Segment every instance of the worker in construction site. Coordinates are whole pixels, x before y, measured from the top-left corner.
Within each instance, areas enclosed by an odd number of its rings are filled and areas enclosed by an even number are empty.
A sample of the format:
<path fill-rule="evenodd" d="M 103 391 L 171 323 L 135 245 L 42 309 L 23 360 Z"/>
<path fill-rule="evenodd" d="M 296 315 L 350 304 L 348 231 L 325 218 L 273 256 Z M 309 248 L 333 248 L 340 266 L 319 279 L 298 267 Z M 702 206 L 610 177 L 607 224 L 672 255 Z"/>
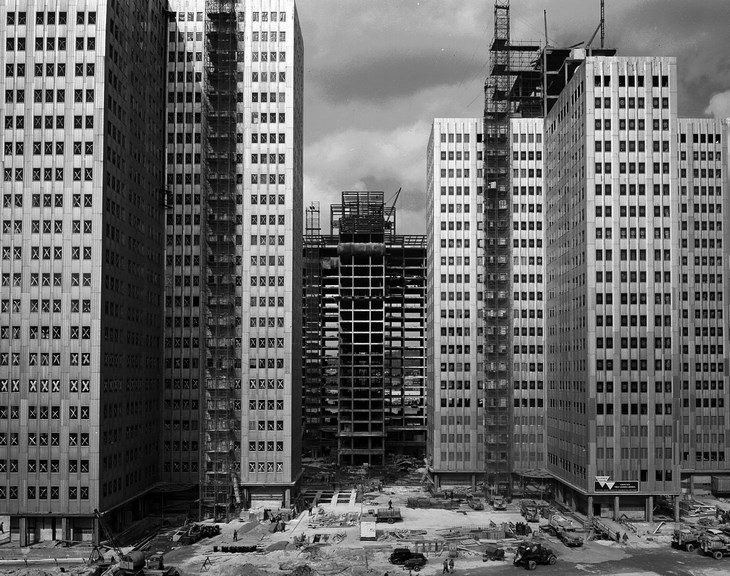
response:
<path fill-rule="evenodd" d="M 392 510 L 392 500 L 389 500 L 388 502 L 388 506 L 389 510 Z"/>

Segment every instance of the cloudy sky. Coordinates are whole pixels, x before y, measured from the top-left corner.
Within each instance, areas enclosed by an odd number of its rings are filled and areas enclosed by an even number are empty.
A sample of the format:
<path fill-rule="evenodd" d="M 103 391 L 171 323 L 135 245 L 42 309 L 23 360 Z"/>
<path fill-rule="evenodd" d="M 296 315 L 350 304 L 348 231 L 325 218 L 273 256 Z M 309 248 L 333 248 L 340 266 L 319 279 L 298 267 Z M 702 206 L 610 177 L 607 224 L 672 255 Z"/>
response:
<path fill-rule="evenodd" d="M 339 200 L 341 190 L 383 190 L 387 198 L 403 187 L 397 206 L 399 233 L 425 234 L 425 153 L 433 117 L 480 117 L 483 110 L 483 84 L 487 72 L 489 43 L 493 35 L 493 0 L 297 0 L 305 47 L 305 204 L 319 201 L 327 233 L 329 205 Z M 677 56 L 679 76 L 679 113 L 683 116 L 730 116 L 730 0 L 606 0 L 606 46 L 617 47 L 619 55 Z M 547 10 L 549 44 L 562 47 L 590 39 L 599 22 L 600 0 L 511 0 L 512 39 L 544 41 L 543 10 Z"/>

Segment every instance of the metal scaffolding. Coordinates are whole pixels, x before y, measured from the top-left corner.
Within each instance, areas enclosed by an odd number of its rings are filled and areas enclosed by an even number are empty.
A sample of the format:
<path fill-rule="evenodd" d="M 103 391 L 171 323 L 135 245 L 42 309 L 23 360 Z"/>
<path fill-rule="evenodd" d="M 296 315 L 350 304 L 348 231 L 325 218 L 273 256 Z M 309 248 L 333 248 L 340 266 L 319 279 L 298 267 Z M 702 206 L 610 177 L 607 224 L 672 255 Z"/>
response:
<path fill-rule="evenodd" d="M 484 136 L 485 214 L 485 258 L 487 303 L 485 314 L 486 347 L 485 352 L 486 385 L 485 390 L 485 451 L 486 479 L 491 488 L 506 492 L 511 491 L 512 454 L 512 316 L 512 245 L 510 121 L 512 117 L 531 118 L 544 118 L 555 102 L 574 71 L 584 59 L 586 49 L 558 48 L 533 42 L 513 42 L 510 31 L 510 0 L 495 0 L 494 15 L 494 35 L 490 49 L 490 74 L 485 83 Z M 591 54 L 613 56 L 616 50 L 602 48 L 589 50 Z"/>
<path fill-rule="evenodd" d="M 236 105 L 237 37 L 238 25 L 234 0 L 208 0 L 206 4 L 205 119 L 204 142 L 205 172 L 205 194 L 207 214 L 207 328 L 205 398 L 203 431 L 204 461 L 201 467 L 201 505 L 203 516 L 228 516 L 240 503 L 240 440 L 241 404 L 240 325 L 241 312 L 237 300 L 237 280 L 240 257 L 237 252 L 236 239 L 237 212 L 236 189 Z"/>

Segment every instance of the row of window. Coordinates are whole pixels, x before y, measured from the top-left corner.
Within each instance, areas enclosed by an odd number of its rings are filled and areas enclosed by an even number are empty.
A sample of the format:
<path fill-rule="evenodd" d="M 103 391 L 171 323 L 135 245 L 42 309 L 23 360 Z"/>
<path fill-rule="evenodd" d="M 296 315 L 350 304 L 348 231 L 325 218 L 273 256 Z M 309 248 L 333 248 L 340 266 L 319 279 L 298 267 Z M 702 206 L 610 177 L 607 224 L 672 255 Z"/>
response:
<path fill-rule="evenodd" d="M 33 473 L 37 472 L 42 473 L 60 473 L 61 469 L 60 460 L 27 460 L 27 472 Z M 89 460 L 74 460 L 68 460 L 68 473 L 89 473 Z M 19 461 L 16 459 L 5 460 L 0 458 L 0 473 L 17 473 L 20 471 L 19 466 Z"/>
<path fill-rule="evenodd" d="M 65 129 L 65 116 L 45 116 L 35 115 L 33 118 L 33 129 L 54 129 Z M 82 116 L 75 114 L 73 128 L 75 129 L 90 128 L 94 128 L 94 119 L 93 115 Z M 15 117 L 11 116 L 5 116 L 5 129 L 11 129 L 14 127 L 17 129 L 23 129 L 25 126 L 25 117 L 20 115 Z M 8 93 L 13 91 L 6 91 L 6 100 L 7 102 Z"/>
<path fill-rule="evenodd" d="M 635 371 L 640 370 L 644 371 L 648 369 L 648 362 L 645 358 L 640 360 L 634 359 L 628 360 L 626 359 L 622 359 L 616 362 L 620 367 L 619 369 L 624 371 L 629 370 Z M 600 359 L 596 361 L 596 369 L 600 371 L 614 371 L 614 359 Z M 654 366 L 654 371 L 663 371 L 661 370 L 671 371 L 672 367 L 671 366 L 672 363 L 670 359 L 663 360 L 657 359 Z M 715 365 L 713 362 L 713 368 Z"/>
<path fill-rule="evenodd" d="M 27 392 L 38 392 L 44 393 L 53 392 L 62 392 L 61 380 L 57 379 L 50 380 L 46 379 L 36 380 L 38 379 L 29 379 L 27 386 Z M 18 379 L 0 379 L 0 392 L 21 392 L 21 381 Z M 69 382 L 69 392 L 90 392 L 90 380 L 85 380 L 71 379 Z"/>
<path fill-rule="evenodd" d="M 39 312 L 47 313 L 54 312 L 62 312 L 62 304 L 60 299 L 51 300 L 47 299 L 39 300 L 33 298 L 30 302 L 30 313 Z M 82 300 L 74 299 L 71 302 L 71 312 L 91 312 L 91 300 L 87 299 Z M 11 301 L 7 299 L 3 299 L 0 303 L 0 312 L 10 312 L 11 308 Z M 12 312 L 17 313 L 21 312 L 21 299 L 14 299 L 12 302 Z"/>
<path fill-rule="evenodd" d="M 49 499 L 54 500 L 60 499 L 60 487 L 56 486 L 44 487 L 27 486 L 27 499 L 34 500 L 38 499 L 43 500 Z M 70 486 L 68 489 L 68 498 L 73 501 L 78 499 L 85 500 L 89 500 L 89 488 L 84 486 L 80 487 Z M 16 486 L 0 486 L 0 500 L 17 500 L 19 497 L 19 488 Z"/>
<path fill-rule="evenodd" d="M 63 168 L 32 168 L 32 181 L 63 181 L 65 172 Z M 93 181 L 93 168 L 72 168 L 72 181 Z M 25 174 L 23 168 L 16 168 L 13 172 L 13 168 L 4 168 L 4 181 L 23 181 Z"/>
<path fill-rule="evenodd" d="M 53 154 L 60 155 L 64 154 L 65 148 L 65 143 L 62 141 L 58 142 L 33 142 L 32 149 L 34 155 L 40 155 L 43 153 L 47 155 Z M 74 155 L 79 155 L 83 154 L 88 155 L 93 155 L 93 142 L 84 142 L 76 141 L 73 145 L 73 151 Z M 25 151 L 25 142 L 16 142 L 14 147 L 12 142 L 6 142 L 4 146 L 5 155 L 22 155 Z"/>
<path fill-rule="evenodd" d="M 283 472 L 284 468 L 282 462 L 249 462 L 249 472 Z"/>
<path fill-rule="evenodd" d="M 284 348 L 284 338 L 249 338 L 249 348 L 254 349 L 258 348 L 262 349 L 271 348 L 269 349 L 278 348 Z"/>
<path fill-rule="evenodd" d="M 629 74 L 617 74 L 618 87 L 636 87 L 643 88 L 645 84 L 645 78 L 648 87 L 648 76 Z M 669 75 L 651 75 L 651 86 L 655 88 L 664 87 L 669 87 Z M 610 87 L 612 75 L 594 75 L 594 86 L 599 87 Z"/>
<path fill-rule="evenodd" d="M 62 247 L 50 247 L 48 246 L 38 247 L 33 246 L 30 251 L 31 253 L 31 260 L 40 260 L 38 259 L 48 260 L 52 259 L 59 260 L 63 258 L 63 251 Z M 13 259 L 18 260 L 22 259 L 22 247 L 16 247 L 12 248 L 8 247 L 2 247 L 2 260 L 9 260 Z M 78 247 L 71 247 L 71 258 L 76 260 L 81 259 L 82 252 L 82 248 Z M 92 258 L 92 247 L 83 247 L 83 259 L 88 260 Z"/>
<path fill-rule="evenodd" d="M 34 76 L 39 77 L 45 76 L 50 77 L 66 77 L 66 63 L 60 63 L 56 64 L 52 63 L 43 64 L 43 63 L 34 64 Z M 24 63 L 13 64 L 13 62 L 6 65 L 5 71 L 7 77 L 25 77 L 26 67 Z M 78 63 L 74 65 L 74 72 L 75 76 L 95 76 L 95 64 L 91 63 Z"/>
<path fill-rule="evenodd" d="M 628 104 L 628 108 L 645 109 L 645 98 L 641 97 L 636 98 L 632 97 L 618 97 L 618 106 L 622 109 L 626 109 Z M 669 97 L 652 97 L 652 109 L 669 109 Z M 594 107 L 598 109 L 603 108 L 610 109 L 612 105 L 612 97 L 594 97 Z"/>
<path fill-rule="evenodd" d="M 286 31 L 278 31 L 278 35 L 276 31 L 271 31 L 270 33 L 266 31 L 252 31 L 252 42 L 265 42 L 269 41 L 274 42 L 286 42 Z"/>
<path fill-rule="evenodd" d="M 30 273 L 30 287 L 38 286 L 51 287 L 51 278 L 53 278 L 53 286 L 62 286 L 62 273 L 55 273 L 52 275 L 49 273 Z M 1 279 L 0 283 L 3 287 L 8 286 L 22 287 L 22 275 L 19 273 L 13 273 L 12 278 L 10 273 L 3 273 Z M 71 287 L 81 286 L 91 286 L 91 273 L 71 273 Z"/>
<path fill-rule="evenodd" d="M 670 126 L 669 119 L 652 119 L 652 130 L 657 131 L 662 130 L 666 131 L 670 130 Z M 595 130 L 600 130 L 611 131 L 611 118 L 607 118 L 605 119 L 596 119 L 594 124 Z M 619 118 L 619 130 L 627 130 L 627 119 Z M 642 119 L 638 119 L 638 130 L 645 130 L 645 121 Z M 628 122 L 629 129 L 635 129 L 630 126 L 634 126 L 632 118 Z"/>
<path fill-rule="evenodd" d="M 61 353 L 39 353 L 32 352 L 28 354 L 28 366 L 61 366 Z M 78 353 L 72 352 L 69 356 L 69 364 L 72 366 L 91 366 L 91 353 Z M 11 353 L 3 352 L 0 355 L 0 366 L 21 366 L 20 353 L 15 352 Z"/>
<path fill-rule="evenodd" d="M 444 143 L 448 142 L 449 143 L 470 143 L 470 133 L 447 133 L 440 133 L 440 142 Z"/>
<path fill-rule="evenodd" d="M 284 410 L 284 400 L 276 399 L 278 400 L 249 400 L 249 410 Z"/>
<path fill-rule="evenodd" d="M 29 326 L 29 339 L 33 340 L 38 339 L 62 339 L 61 330 L 61 326 Z M 90 339 L 91 335 L 91 326 L 72 326 L 69 330 L 69 337 L 72 339 Z M 20 327 L 16 326 L 11 329 L 7 326 L 0 326 L 0 339 L 14 339 L 20 337 Z"/>
<path fill-rule="evenodd" d="M 52 11 L 46 12 L 37 10 L 35 20 L 36 25 L 67 25 L 67 11 L 61 11 L 57 13 Z M 15 25 L 22 26 L 27 24 L 27 14 L 24 10 L 19 12 L 8 12 L 6 18 L 6 22 L 9 27 Z M 83 12 L 79 10 L 76 14 L 76 24 L 82 25 L 85 24 L 93 25 L 97 23 L 97 15 L 96 11 Z"/>
<path fill-rule="evenodd" d="M 56 38 L 50 37 L 45 39 L 41 37 L 37 37 L 34 44 L 35 50 L 40 51 L 46 50 L 51 51 L 57 50 L 61 51 L 65 51 L 67 47 L 67 39 L 64 37 L 59 37 L 56 44 Z M 26 37 L 8 37 L 6 40 L 6 51 L 26 51 Z M 77 37 L 75 40 L 75 48 L 80 51 L 85 49 L 91 51 L 96 49 L 95 37 Z"/>
<path fill-rule="evenodd" d="M 29 419 L 48 419 L 57 420 L 61 418 L 61 406 L 28 406 L 27 413 Z M 89 419 L 90 411 L 89 406 L 69 406 L 69 419 Z M 0 406 L 0 419 L 4 420 L 11 419 L 20 419 L 20 406 Z"/>
<path fill-rule="evenodd" d="M 38 103 L 49 103 L 56 102 L 61 103 L 65 102 L 65 89 L 58 89 L 54 91 L 53 89 L 33 89 L 33 102 Z M 74 103 L 95 102 L 95 94 L 94 89 L 74 89 Z M 16 90 L 16 102 L 24 102 L 24 90 Z M 6 91 L 6 102 L 12 102 L 12 91 Z"/>

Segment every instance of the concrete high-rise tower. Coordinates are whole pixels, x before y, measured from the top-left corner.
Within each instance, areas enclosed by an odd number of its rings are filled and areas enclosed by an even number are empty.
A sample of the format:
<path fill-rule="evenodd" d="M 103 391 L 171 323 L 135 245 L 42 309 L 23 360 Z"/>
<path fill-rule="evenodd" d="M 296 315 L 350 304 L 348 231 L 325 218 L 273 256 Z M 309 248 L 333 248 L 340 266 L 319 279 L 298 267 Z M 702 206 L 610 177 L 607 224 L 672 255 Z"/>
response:
<path fill-rule="evenodd" d="M 300 472 L 302 201 L 303 45 L 294 0 L 263 0 L 256 2 L 180 0 L 172 3 L 173 12 L 168 37 L 167 263 L 164 454 L 163 475 L 170 480 L 201 484 L 201 513 L 215 515 L 247 506 L 258 499 L 288 501 Z"/>
<path fill-rule="evenodd" d="M 0 80 L 4 95 L 0 108 L 2 119 L 2 251 L 0 285 L 0 516 L 9 516 L 10 536 L 25 545 L 39 539 L 78 540 L 96 536 L 95 508 L 112 520 L 142 515 L 141 497 L 158 479 L 163 275 L 162 186 L 164 179 L 164 43 L 167 19 L 163 4 L 137 0 L 122 2 L 49 2 L 14 0 L 0 3 Z"/>

